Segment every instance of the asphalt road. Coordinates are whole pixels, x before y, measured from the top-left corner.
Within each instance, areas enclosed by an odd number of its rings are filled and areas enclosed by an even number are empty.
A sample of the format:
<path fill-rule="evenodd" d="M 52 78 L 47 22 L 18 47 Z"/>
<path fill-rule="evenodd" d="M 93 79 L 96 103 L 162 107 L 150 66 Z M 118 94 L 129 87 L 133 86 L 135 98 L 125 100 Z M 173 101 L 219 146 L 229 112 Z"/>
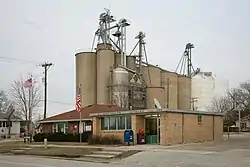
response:
<path fill-rule="evenodd" d="M 74 161 L 55 159 L 41 158 L 29 156 L 10 156 L 0 155 L 0 167 L 71 167 L 69 166 L 76 167 L 102 167 L 100 166 L 106 167 L 106 166 L 108 167 L 108 164 L 91 163 L 87 162 Z"/>
<path fill-rule="evenodd" d="M 56 159 L 41 158 L 28 156 L 8 156 L 0 155 L 0 167 L 67 167 L 71 166 L 78 167 L 135 167 L 139 166 L 144 167 L 207 167 L 250 167 L 250 134 L 245 135 L 235 136 L 230 139 L 230 140 L 219 143 L 205 143 L 166 149 L 157 150 L 150 150 L 142 152 L 122 160 L 106 164 L 85 162 Z"/>

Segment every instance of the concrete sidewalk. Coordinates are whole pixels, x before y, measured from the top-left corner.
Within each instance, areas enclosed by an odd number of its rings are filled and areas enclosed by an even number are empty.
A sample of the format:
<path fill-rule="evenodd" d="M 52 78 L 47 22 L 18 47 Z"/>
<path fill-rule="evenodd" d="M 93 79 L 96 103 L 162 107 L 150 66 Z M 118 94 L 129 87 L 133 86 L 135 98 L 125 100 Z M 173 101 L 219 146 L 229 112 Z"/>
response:
<path fill-rule="evenodd" d="M 206 141 L 202 142 L 195 143 L 177 144 L 168 146 L 156 145 L 158 144 L 152 145 L 147 145 L 149 144 L 144 145 L 140 145 L 122 146 L 115 146 L 91 145 L 65 145 L 49 144 L 49 141 L 48 143 L 48 147 L 58 147 L 67 148 L 71 147 L 76 148 L 100 148 L 106 150 L 116 150 L 127 151 L 131 150 L 150 151 L 157 151 L 164 150 L 172 148 L 176 148 L 188 146 L 194 146 L 204 144 L 209 144 L 209 143 L 213 144 L 215 142 L 211 141 Z M 227 135 L 223 135 L 224 141 L 232 139 L 242 138 L 246 138 L 250 137 L 250 133 L 242 133 L 238 134 L 230 134 L 230 138 L 227 137 Z M 33 145 L 32 143 L 31 147 L 44 147 L 44 145 L 43 144 L 37 145 Z"/>
<path fill-rule="evenodd" d="M 85 145 L 81 146 L 77 145 L 63 145 L 49 144 L 46 146 L 51 147 L 70 148 L 100 148 L 104 150 L 124 151 L 134 150 L 145 151 L 157 151 L 164 150 L 172 148 L 178 148 L 178 147 L 194 145 L 201 144 L 199 143 L 189 143 L 187 144 L 180 144 L 168 146 L 156 145 L 140 145 L 122 146 L 103 146 L 97 145 L 99 146 L 93 145 Z M 30 147 L 44 147 L 44 145 L 40 144 L 42 145 L 30 145 Z"/>

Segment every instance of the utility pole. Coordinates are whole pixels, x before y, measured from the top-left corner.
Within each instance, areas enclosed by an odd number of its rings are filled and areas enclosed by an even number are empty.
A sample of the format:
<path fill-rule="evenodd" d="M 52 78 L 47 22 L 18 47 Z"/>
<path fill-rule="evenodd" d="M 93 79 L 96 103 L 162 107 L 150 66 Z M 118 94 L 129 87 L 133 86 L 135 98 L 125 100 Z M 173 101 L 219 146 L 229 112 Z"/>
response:
<path fill-rule="evenodd" d="M 241 131 L 241 112 L 239 108 L 238 114 L 239 126 L 239 134 Z"/>
<path fill-rule="evenodd" d="M 45 62 L 45 63 L 41 65 L 44 69 L 44 76 L 45 74 L 44 79 L 44 119 L 46 119 L 47 109 L 47 72 L 50 66 L 54 65 L 53 64 L 48 62 Z"/>
<path fill-rule="evenodd" d="M 167 108 L 169 108 L 169 96 L 170 92 L 168 91 L 170 91 L 169 86 L 170 82 L 168 77 L 167 79 Z"/>
<path fill-rule="evenodd" d="M 195 110 L 195 102 L 199 101 L 198 100 L 198 97 L 192 97 L 191 100 L 191 107 L 194 112 Z"/>

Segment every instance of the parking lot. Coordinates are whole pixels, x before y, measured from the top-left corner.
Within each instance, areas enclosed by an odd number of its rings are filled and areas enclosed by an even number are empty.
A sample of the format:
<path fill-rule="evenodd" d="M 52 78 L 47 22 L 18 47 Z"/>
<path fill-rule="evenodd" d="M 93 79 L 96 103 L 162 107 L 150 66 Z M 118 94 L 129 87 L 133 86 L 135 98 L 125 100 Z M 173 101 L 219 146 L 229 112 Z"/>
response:
<path fill-rule="evenodd" d="M 136 165 L 148 167 L 158 166 L 179 167 L 250 167 L 250 134 L 234 134 L 229 139 L 219 143 L 208 142 L 202 143 L 190 144 L 176 147 L 172 147 L 167 149 L 153 149 L 145 151 L 130 157 L 119 162 L 119 164 L 124 164 L 128 166 L 134 166 Z"/>

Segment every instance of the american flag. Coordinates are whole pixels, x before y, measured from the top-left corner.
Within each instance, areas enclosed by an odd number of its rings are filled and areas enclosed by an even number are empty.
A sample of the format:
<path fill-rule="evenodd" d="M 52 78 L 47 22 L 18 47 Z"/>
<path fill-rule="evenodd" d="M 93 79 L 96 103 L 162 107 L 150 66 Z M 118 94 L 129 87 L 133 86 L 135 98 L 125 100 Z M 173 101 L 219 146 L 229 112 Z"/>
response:
<path fill-rule="evenodd" d="M 25 88 L 29 88 L 33 86 L 32 78 L 30 78 L 26 80 L 23 84 L 23 85 Z"/>
<path fill-rule="evenodd" d="M 78 93 L 76 99 L 76 109 L 79 113 L 81 110 L 81 90 L 82 89 L 78 88 Z"/>

